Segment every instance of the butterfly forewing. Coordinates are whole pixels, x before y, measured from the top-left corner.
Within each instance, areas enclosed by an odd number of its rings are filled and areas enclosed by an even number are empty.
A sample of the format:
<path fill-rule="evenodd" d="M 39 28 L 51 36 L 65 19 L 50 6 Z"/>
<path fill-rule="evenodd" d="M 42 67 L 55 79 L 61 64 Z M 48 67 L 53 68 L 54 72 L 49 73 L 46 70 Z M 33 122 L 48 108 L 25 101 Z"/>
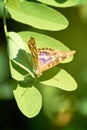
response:
<path fill-rule="evenodd" d="M 35 71 L 36 70 L 38 66 L 38 51 L 37 50 L 35 41 L 33 37 L 32 36 L 28 42 L 28 45 L 31 53 L 32 55 L 32 60 Z"/>

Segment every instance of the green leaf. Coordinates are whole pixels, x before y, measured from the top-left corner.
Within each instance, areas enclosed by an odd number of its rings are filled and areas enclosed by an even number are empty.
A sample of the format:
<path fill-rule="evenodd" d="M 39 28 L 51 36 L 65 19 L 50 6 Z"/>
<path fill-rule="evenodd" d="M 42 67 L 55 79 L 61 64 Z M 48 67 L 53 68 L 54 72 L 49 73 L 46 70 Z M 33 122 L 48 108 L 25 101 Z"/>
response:
<path fill-rule="evenodd" d="M 55 31 L 64 29 L 68 26 L 68 22 L 66 18 L 59 12 L 49 7 L 48 7 L 45 5 L 33 2 L 20 2 L 16 9 L 14 8 L 16 7 L 15 5 L 14 2 L 14 0 L 12 2 L 11 0 L 8 0 L 6 4 L 6 7 L 10 14 L 13 19 L 22 23 L 33 26 L 33 27 L 46 30 L 53 30 Z M 11 1 L 11 3 L 10 5 L 10 1 Z M 12 4 L 14 4 L 13 5 L 12 7 Z M 14 6 L 13 8 L 14 5 L 15 7 Z"/>
<path fill-rule="evenodd" d="M 62 89 L 63 90 L 72 91 L 76 89 L 77 88 L 77 84 L 73 77 L 64 70 L 57 67 L 53 67 L 52 69 L 48 70 L 48 72 L 43 73 L 42 77 L 39 78 L 38 81 L 39 82 L 45 85 L 50 86 L 56 87 Z M 54 78 L 53 76 L 54 74 Z M 47 81 L 46 79 L 47 77 Z"/>
<path fill-rule="evenodd" d="M 10 66 L 12 77 L 17 80 L 24 80 L 25 76 L 30 74 L 30 76 L 31 74 L 33 78 L 34 77 L 31 71 L 31 65 L 29 60 L 30 58 L 29 59 L 29 54 L 27 54 L 26 44 L 24 44 L 23 40 L 21 38 L 18 34 L 13 32 L 9 32 L 8 35 L 8 50 L 10 61 Z"/>
<path fill-rule="evenodd" d="M 12 78 L 13 78 L 18 81 L 22 81 L 25 80 L 26 77 L 29 77 L 29 81 L 30 79 L 32 82 L 33 79 L 29 73 L 24 69 L 21 67 L 22 65 L 21 66 L 17 64 L 14 60 L 11 60 L 10 62 L 10 66 L 11 74 Z"/>
<path fill-rule="evenodd" d="M 18 106 L 20 110 L 23 114 L 29 118 L 31 118 L 37 115 L 40 111 L 42 104 L 42 99 L 41 95 L 38 90 L 34 87 L 25 88 L 22 86 L 18 85 L 17 87 L 13 92 Z"/>
<path fill-rule="evenodd" d="M 25 31 L 21 32 L 19 34 L 23 39 L 25 42 L 26 44 L 30 38 L 30 37 L 34 37 L 36 42 L 37 48 L 53 48 L 55 50 L 70 51 L 70 49 L 64 45 L 64 44 L 57 40 L 53 38 L 46 35 L 41 34 L 33 32 Z M 70 57 L 63 61 L 63 63 L 65 63 L 70 62 L 73 58 L 73 56 Z M 29 50 L 29 48 L 26 49 Z"/>
<path fill-rule="evenodd" d="M 16 10 L 19 6 L 19 0 L 12 0 L 14 1 L 11 0 L 7 1 L 9 0 L 5 0 L 5 6 L 8 2 L 11 8 Z"/>
<path fill-rule="evenodd" d="M 14 78 L 14 79 L 19 81 L 24 80 L 24 78 L 26 74 L 27 73 L 23 74 L 22 71 L 23 73 L 23 69 L 19 66 L 13 61 L 10 61 L 10 69 L 12 78 Z"/>
<path fill-rule="evenodd" d="M 52 6 L 59 7 L 68 7 L 73 6 L 77 4 L 78 4 L 78 0 L 49 0 L 51 1 L 47 0 L 36 0 L 38 1 Z"/>
<path fill-rule="evenodd" d="M 19 50 L 21 49 L 26 51 L 26 48 L 23 41 L 19 35 L 17 33 L 13 32 L 9 32 L 8 35 L 7 40 L 8 38 L 8 46 L 9 52 L 8 50 L 9 54 L 9 58 L 11 59 L 16 58 L 17 55 Z"/>

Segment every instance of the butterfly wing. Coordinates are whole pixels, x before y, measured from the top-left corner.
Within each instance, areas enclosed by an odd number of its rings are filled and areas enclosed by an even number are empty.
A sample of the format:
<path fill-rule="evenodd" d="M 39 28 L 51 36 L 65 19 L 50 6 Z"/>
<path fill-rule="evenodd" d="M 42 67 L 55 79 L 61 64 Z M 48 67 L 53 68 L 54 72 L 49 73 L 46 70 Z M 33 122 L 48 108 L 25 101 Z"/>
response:
<path fill-rule="evenodd" d="M 51 49 L 47 48 L 43 48 L 45 49 L 39 49 L 38 51 L 39 63 L 39 67 L 40 67 L 42 72 L 51 68 L 62 62 L 64 60 L 71 56 L 76 52 L 74 51 L 64 52 L 59 50 L 55 51 Z"/>
<path fill-rule="evenodd" d="M 38 75 L 42 75 L 42 70 L 40 62 L 38 56 L 38 50 L 36 46 L 35 40 L 32 36 L 28 42 L 28 45 L 31 53 L 32 55 L 32 61 L 35 73 Z"/>
<path fill-rule="evenodd" d="M 33 37 L 32 36 L 28 42 L 28 45 L 31 53 L 32 55 L 32 62 L 35 70 L 37 70 L 38 64 L 38 51 L 37 50 L 35 41 Z"/>
<path fill-rule="evenodd" d="M 54 50 L 46 48 L 42 48 L 44 49 L 38 49 L 38 53 L 39 63 L 39 68 L 40 68 L 42 72 L 49 69 L 50 67 L 51 69 L 51 65 L 49 64 L 52 64 L 53 58 L 53 56 Z"/>

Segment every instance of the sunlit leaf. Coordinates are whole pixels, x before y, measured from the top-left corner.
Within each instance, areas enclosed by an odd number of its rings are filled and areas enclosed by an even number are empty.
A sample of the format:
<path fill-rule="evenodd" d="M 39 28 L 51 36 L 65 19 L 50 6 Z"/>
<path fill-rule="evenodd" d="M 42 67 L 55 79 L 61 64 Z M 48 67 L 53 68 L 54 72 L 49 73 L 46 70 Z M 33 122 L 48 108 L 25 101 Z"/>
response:
<path fill-rule="evenodd" d="M 13 19 L 22 23 L 30 25 L 36 28 L 48 30 L 60 30 L 64 29 L 68 26 L 68 22 L 66 18 L 59 12 L 49 7 L 48 7 L 45 5 L 33 2 L 20 2 L 18 7 L 17 5 L 17 9 L 16 6 L 14 4 L 14 0 L 10 2 L 10 0 L 8 0 L 6 4 L 6 7 L 10 14 Z M 13 7 L 12 5 L 13 3 Z"/>
<path fill-rule="evenodd" d="M 78 2 L 78 0 L 49 0 L 51 1 L 47 0 L 38 0 L 36 1 L 42 2 L 49 5 L 59 7 L 68 7 L 76 5 Z"/>
<path fill-rule="evenodd" d="M 27 52 L 26 51 L 26 47 L 20 36 L 16 33 L 12 32 L 9 32 L 8 35 L 8 52 L 10 60 L 10 66 L 12 77 L 17 80 L 23 80 L 24 78 L 27 74 L 31 74 L 32 76 L 32 72 L 30 71 L 31 69 L 30 63 Z"/>
<path fill-rule="evenodd" d="M 31 118 L 37 115 L 40 111 L 42 104 L 42 99 L 40 94 L 38 90 L 34 87 L 30 87 L 26 88 L 22 86 L 18 85 L 17 87 L 13 92 L 18 106 L 20 110 L 23 114 L 29 118 Z"/>
<path fill-rule="evenodd" d="M 77 84 L 73 77 L 68 73 L 64 70 L 62 69 L 57 68 L 59 67 L 53 67 L 52 69 L 48 70 L 48 72 L 43 74 L 43 75 L 44 76 L 40 77 L 39 82 L 45 85 L 50 86 L 56 87 L 62 89 L 63 90 L 72 91 L 76 89 L 77 88 Z M 54 77 L 50 77 L 53 76 L 53 74 L 54 74 L 57 73 Z M 46 79 L 47 77 L 47 81 Z"/>

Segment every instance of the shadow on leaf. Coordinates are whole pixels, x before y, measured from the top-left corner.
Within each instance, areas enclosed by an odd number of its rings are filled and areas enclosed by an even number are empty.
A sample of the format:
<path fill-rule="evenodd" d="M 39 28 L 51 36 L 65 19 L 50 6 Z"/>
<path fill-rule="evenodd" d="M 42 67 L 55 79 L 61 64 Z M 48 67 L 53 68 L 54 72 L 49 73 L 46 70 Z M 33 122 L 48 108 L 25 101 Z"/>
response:
<path fill-rule="evenodd" d="M 44 74 L 38 78 L 38 81 L 43 81 L 48 80 L 52 78 L 58 73 L 60 72 L 58 71 L 62 70 L 56 66 L 52 68 L 42 73 Z"/>
<path fill-rule="evenodd" d="M 62 4 L 68 0 L 54 0 L 57 2 Z"/>
<path fill-rule="evenodd" d="M 32 67 L 30 60 L 31 59 L 30 56 L 31 58 L 30 54 L 25 51 L 26 50 L 20 49 L 18 52 L 17 57 L 12 60 L 16 61 L 19 65 L 20 64 L 25 67 L 29 69 L 31 69 L 31 65 Z"/>

